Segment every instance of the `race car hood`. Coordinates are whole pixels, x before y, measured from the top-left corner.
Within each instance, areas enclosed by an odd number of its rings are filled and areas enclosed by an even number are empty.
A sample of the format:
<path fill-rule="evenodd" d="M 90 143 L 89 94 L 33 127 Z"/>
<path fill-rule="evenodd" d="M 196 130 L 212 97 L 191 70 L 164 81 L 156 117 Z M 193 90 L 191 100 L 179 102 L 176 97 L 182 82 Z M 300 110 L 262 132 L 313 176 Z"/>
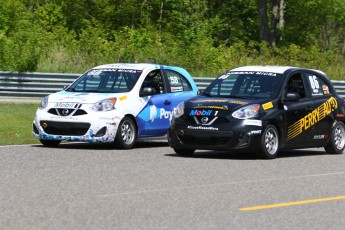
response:
<path fill-rule="evenodd" d="M 186 101 L 185 102 L 185 109 L 188 113 L 189 112 L 193 110 L 200 110 L 205 111 L 205 113 L 210 110 L 216 110 L 220 112 L 225 115 L 226 114 L 246 105 L 253 104 L 261 104 L 267 101 L 267 99 L 255 99 L 257 100 L 249 99 L 227 98 L 218 98 L 212 97 L 198 96 Z"/>
<path fill-rule="evenodd" d="M 97 93 L 77 92 L 73 92 L 62 91 L 49 95 L 48 103 L 53 103 L 59 102 L 70 103 L 80 103 L 87 104 L 85 103 L 91 104 L 95 103 L 104 99 L 105 99 L 122 96 L 125 94 L 123 93 L 118 94 L 110 93 Z"/>

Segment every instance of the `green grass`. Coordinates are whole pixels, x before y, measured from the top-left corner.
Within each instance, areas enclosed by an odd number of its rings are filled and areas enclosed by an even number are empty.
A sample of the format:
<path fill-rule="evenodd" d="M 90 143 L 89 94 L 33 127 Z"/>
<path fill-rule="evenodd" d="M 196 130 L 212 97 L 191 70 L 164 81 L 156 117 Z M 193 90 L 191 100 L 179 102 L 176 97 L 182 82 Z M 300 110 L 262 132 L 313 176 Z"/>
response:
<path fill-rule="evenodd" d="M 37 104 L 14 104 L 0 103 L 0 145 L 26 144 L 35 144 L 40 142 L 33 136 L 32 131 L 32 122 L 34 118 L 37 109 L 39 105 Z"/>

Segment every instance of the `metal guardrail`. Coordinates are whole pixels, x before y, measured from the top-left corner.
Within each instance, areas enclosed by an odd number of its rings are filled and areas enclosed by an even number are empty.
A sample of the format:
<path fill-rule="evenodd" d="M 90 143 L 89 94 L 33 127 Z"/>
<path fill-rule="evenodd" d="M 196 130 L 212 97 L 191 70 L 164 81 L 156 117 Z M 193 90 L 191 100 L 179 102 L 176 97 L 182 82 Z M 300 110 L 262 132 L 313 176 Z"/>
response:
<path fill-rule="evenodd" d="M 81 74 L 72 74 L 50 73 L 27 73 L 1 72 L 0 70 L 0 97 L 38 98 L 42 98 L 48 94 L 62 90 L 64 86 L 72 83 Z M 331 81 L 337 92 L 341 96 L 345 98 L 345 81 Z M 194 79 L 199 89 L 203 89 L 215 78 L 206 78 L 196 77 Z"/>

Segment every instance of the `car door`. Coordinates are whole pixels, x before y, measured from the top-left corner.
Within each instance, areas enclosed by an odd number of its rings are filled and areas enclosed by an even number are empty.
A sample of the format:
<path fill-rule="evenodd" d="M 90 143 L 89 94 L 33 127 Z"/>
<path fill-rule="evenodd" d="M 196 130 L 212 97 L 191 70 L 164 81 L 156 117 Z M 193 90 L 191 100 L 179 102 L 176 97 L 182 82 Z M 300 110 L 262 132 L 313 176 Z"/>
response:
<path fill-rule="evenodd" d="M 313 105 L 310 97 L 306 88 L 306 84 L 305 79 L 302 72 L 295 72 L 288 78 L 283 89 L 283 102 L 286 138 L 285 139 L 285 146 L 293 148 L 304 147 L 310 146 L 312 142 L 313 134 L 310 124 L 308 115 L 313 111 Z M 299 98 L 298 99 L 290 100 L 287 99 L 287 94 L 290 93 L 297 94 Z"/>
<path fill-rule="evenodd" d="M 137 117 L 138 129 L 138 133 L 139 137 L 146 137 L 160 136 L 165 135 L 168 128 L 171 120 L 173 107 L 171 101 L 168 97 L 167 93 L 166 80 L 163 74 L 163 70 L 159 69 L 150 72 L 146 77 L 141 87 L 141 91 L 145 87 L 150 87 L 155 89 L 155 93 L 151 95 L 141 97 L 145 104 L 144 108 L 140 112 Z"/>
<path fill-rule="evenodd" d="M 317 73 L 307 72 L 305 74 L 307 86 L 311 96 L 313 107 L 313 111 L 308 114 L 308 119 L 311 127 L 312 132 L 312 139 L 315 146 L 323 146 L 323 144 L 328 138 L 330 134 L 332 125 L 335 119 L 333 112 L 337 107 L 337 101 L 333 96 L 331 92 L 332 88 L 329 84 L 329 82 Z"/>

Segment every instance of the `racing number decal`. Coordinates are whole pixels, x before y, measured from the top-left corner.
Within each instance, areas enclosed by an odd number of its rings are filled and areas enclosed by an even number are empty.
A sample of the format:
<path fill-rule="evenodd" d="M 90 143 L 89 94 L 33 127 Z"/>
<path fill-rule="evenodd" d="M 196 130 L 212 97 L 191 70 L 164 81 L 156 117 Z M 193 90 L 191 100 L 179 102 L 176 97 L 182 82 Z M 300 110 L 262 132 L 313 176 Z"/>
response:
<path fill-rule="evenodd" d="M 336 109 L 338 108 L 338 106 L 336 98 L 332 97 L 330 97 L 330 98 L 318 107 L 311 112 L 288 127 L 288 131 L 287 138 L 288 141 L 294 138 L 317 123 L 318 122 L 323 119 L 330 114 Z"/>
<path fill-rule="evenodd" d="M 177 76 L 170 76 L 169 79 L 170 79 L 170 83 L 173 84 L 179 84 L 179 80 Z"/>
<path fill-rule="evenodd" d="M 315 75 L 313 76 L 309 76 L 309 79 L 313 92 L 316 93 L 318 92 L 320 87 L 319 84 L 319 83 L 316 76 Z"/>

